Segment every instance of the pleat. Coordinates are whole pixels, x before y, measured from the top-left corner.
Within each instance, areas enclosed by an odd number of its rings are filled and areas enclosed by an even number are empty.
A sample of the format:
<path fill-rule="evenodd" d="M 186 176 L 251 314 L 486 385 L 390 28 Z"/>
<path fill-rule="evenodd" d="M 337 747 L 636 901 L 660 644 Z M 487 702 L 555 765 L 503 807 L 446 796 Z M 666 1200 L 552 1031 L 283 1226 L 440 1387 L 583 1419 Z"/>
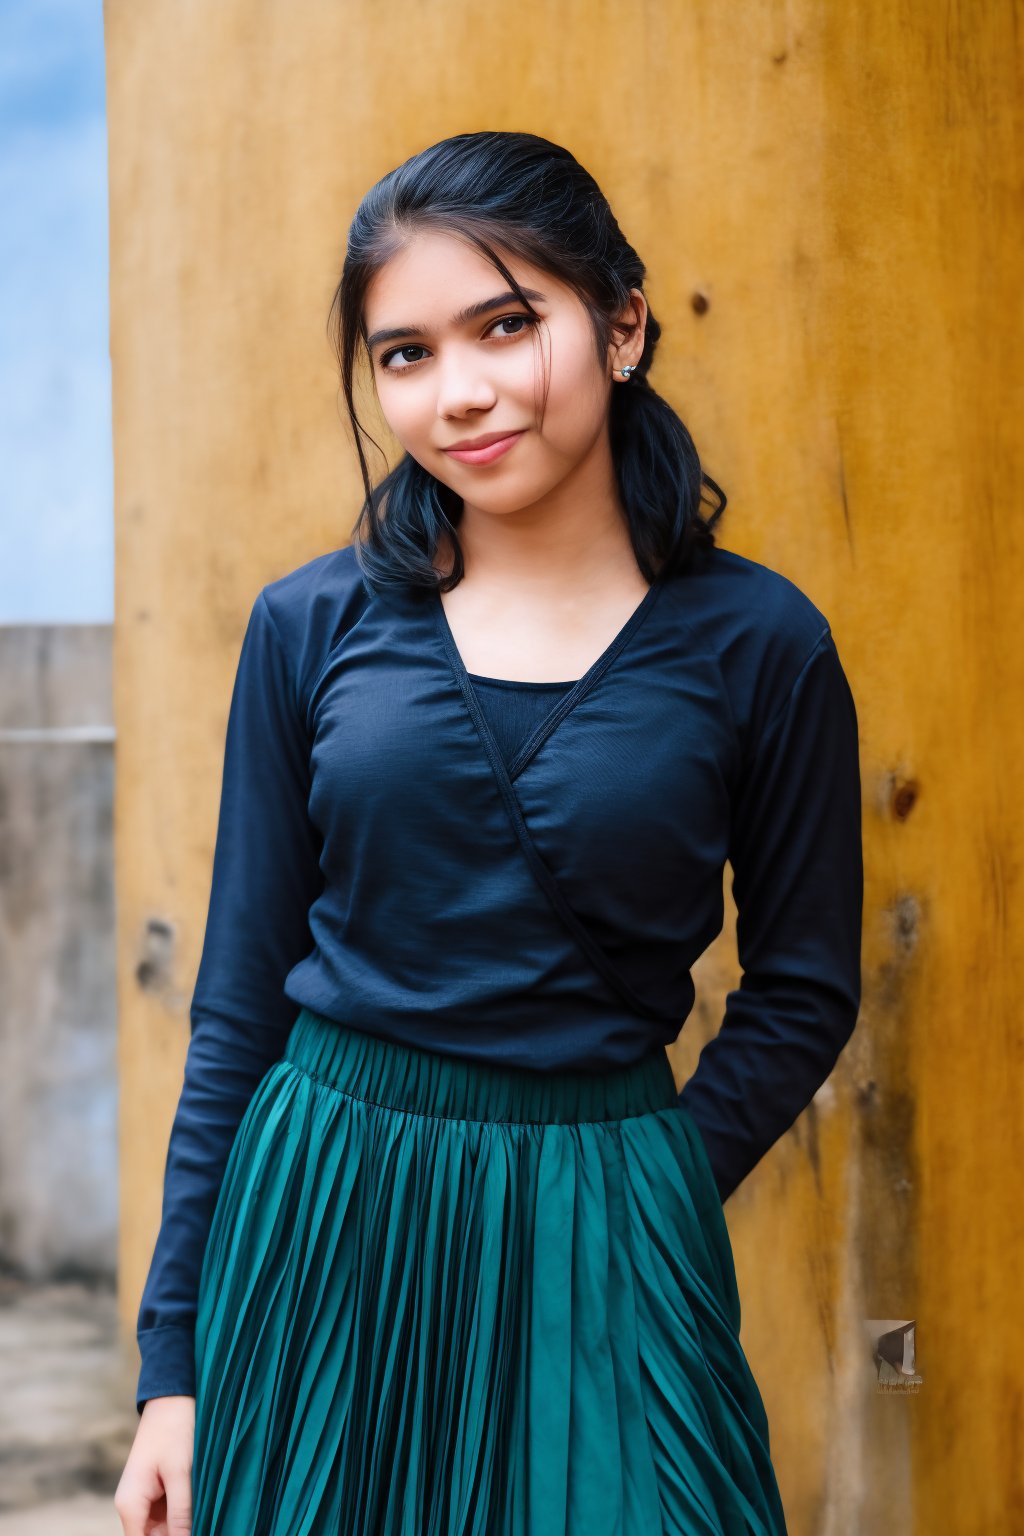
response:
<path fill-rule="evenodd" d="M 739 1343 L 739 1298 L 725 1221 L 696 1126 L 675 1100 L 670 1070 L 650 1064 L 623 1084 L 581 1074 L 546 1081 L 455 1065 L 374 1039 L 338 1035 L 338 1026 L 305 1014 L 304 1034 L 261 1083 L 236 1135 L 217 1203 L 203 1265 L 196 1333 L 197 1387 L 192 1536 L 681 1536 L 785 1533 L 762 1401 Z"/>
<path fill-rule="evenodd" d="M 622 1140 L 628 1216 L 625 1231 L 635 1279 L 640 1373 L 666 1531 L 768 1536 L 785 1531 L 785 1519 L 770 1457 L 768 1423 L 760 1393 L 739 1340 L 740 1308 L 728 1231 L 696 1126 L 687 1111 L 677 1108 L 623 1122 Z"/>

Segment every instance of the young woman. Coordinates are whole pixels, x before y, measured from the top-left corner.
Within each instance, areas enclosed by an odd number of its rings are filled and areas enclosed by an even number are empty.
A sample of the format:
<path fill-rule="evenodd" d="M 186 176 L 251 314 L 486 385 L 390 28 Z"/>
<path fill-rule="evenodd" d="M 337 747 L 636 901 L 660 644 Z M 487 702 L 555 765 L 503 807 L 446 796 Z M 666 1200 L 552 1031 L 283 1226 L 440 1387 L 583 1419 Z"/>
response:
<path fill-rule="evenodd" d="M 139 1314 L 139 1431 L 115 1501 L 128 1536 L 166 1528 L 205 1536 L 669 1536 L 785 1532 L 764 1407 L 739 1339 L 741 1312 L 723 1202 L 792 1123 L 830 1072 L 859 1013 L 862 870 L 857 716 L 827 619 L 789 579 L 714 543 L 724 501 L 680 420 L 647 380 L 661 330 L 644 297 L 645 270 L 594 181 L 567 150 L 529 133 L 482 132 L 451 137 L 414 156 L 369 190 L 352 223 L 336 304 L 336 342 L 366 493 L 353 541 L 264 586 L 249 615 L 230 709 L 211 897 L 184 1080 L 167 1156 L 163 1219 Z M 743 978 L 681 1093 L 666 1054 L 695 1001 L 690 968 L 722 928 L 725 860 L 731 864 Z M 403 458 L 372 485 L 352 398 L 360 356 Z"/>

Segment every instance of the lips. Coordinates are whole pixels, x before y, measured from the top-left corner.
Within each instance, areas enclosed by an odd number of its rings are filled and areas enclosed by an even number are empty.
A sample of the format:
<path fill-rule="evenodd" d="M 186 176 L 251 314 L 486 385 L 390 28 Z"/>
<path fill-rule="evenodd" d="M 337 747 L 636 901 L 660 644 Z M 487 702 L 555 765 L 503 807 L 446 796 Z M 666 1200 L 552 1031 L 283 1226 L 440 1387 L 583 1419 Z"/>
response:
<path fill-rule="evenodd" d="M 457 450 L 461 451 L 478 450 L 517 434 L 512 428 L 502 431 L 492 432 L 473 439 L 460 440 L 446 447 L 445 451 Z"/>
<path fill-rule="evenodd" d="M 489 464 L 500 458 L 512 448 L 524 433 L 525 429 L 509 433 L 497 433 L 487 434 L 473 441 L 471 445 L 463 448 L 451 447 L 443 450 L 451 457 L 462 463 L 470 465 L 480 465 Z"/>

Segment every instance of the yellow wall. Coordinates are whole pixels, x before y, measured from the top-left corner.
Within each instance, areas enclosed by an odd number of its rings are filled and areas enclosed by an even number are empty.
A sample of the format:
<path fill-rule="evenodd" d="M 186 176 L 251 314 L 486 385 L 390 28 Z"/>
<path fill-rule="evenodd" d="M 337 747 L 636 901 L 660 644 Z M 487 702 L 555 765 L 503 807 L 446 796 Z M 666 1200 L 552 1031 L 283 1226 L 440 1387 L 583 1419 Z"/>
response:
<path fill-rule="evenodd" d="M 649 298 L 666 332 L 654 380 L 687 420 L 708 468 L 730 494 L 721 542 L 789 574 L 829 616 L 860 708 L 866 857 L 864 1005 L 856 1037 L 819 1099 L 727 1205 L 744 1303 L 743 1339 L 770 1411 L 773 1450 L 793 1535 L 898 1529 L 927 1536 L 1008 1530 L 1002 1511 L 1022 1503 L 1019 1167 L 1021 1156 L 1020 891 L 1021 649 L 1006 617 L 1020 593 L 1021 247 L 1020 47 L 1010 3 L 953 8 L 917 0 L 840 4 L 527 3 L 511 9 L 453 2 L 106 0 L 117 551 L 115 635 L 122 1183 L 121 1308 L 130 1329 L 158 1223 L 163 1162 L 188 1038 L 188 1007 L 205 921 L 227 703 L 244 622 L 259 585 L 345 539 L 359 504 L 355 461 L 342 425 L 324 324 L 350 217 L 362 191 L 408 153 L 454 131 L 525 128 L 566 143 L 597 176 L 650 269 Z M 924 1383 L 917 1397 L 876 1395 L 860 1320 L 914 1316 Z M 700 1002 L 674 1054 L 681 1082 L 736 976 L 728 934 L 699 966 Z"/>

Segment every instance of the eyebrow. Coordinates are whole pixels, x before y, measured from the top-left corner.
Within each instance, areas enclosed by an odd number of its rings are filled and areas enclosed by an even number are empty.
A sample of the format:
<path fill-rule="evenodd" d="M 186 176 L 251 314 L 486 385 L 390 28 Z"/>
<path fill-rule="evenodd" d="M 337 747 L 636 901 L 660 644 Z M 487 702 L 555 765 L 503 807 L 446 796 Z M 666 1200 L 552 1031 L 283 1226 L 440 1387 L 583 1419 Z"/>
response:
<path fill-rule="evenodd" d="M 519 296 L 510 290 L 491 298 L 473 303 L 451 317 L 451 325 L 458 327 L 509 303 L 519 303 Z M 429 333 L 421 328 L 410 325 L 377 330 L 367 339 L 366 346 L 369 351 L 381 343 L 411 336 L 423 336 Z M 521 291 L 530 302 L 545 301 L 545 294 L 524 287 Z"/>

